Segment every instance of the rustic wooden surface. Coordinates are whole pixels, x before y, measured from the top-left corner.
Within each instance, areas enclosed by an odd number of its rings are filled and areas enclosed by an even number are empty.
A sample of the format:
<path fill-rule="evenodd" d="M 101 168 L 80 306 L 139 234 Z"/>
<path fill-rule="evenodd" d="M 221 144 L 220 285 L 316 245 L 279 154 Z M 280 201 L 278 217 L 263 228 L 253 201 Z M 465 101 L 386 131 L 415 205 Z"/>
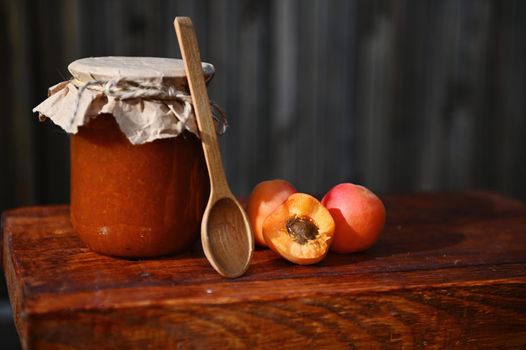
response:
<path fill-rule="evenodd" d="M 72 231 L 68 218 L 68 206 L 22 208 L 5 212 L 3 218 L 4 266 L 18 330 L 24 347 L 33 349 L 112 348 L 154 349 L 163 348 L 321 348 L 325 347 L 348 348 L 525 348 L 526 341 L 526 204 L 494 193 L 474 192 L 384 196 L 389 220 L 379 242 L 366 253 L 347 255 L 330 255 L 317 266 L 295 266 L 266 250 L 258 250 L 246 275 L 234 281 L 220 278 L 199 251 L 157 260 L 127 260 L 101 256 L 87 250 Z"/>

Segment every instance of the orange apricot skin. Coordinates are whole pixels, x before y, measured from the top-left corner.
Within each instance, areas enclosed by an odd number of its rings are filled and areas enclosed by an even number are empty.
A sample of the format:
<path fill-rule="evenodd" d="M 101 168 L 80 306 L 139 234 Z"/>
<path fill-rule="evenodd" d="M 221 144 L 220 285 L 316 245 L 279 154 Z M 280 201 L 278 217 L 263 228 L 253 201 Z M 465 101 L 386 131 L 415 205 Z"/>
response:
<path fill-rule="evenodd" d="M 349 253 L 362 251 L 372 246 L 377 240 L 385 224 L 386 214 L 385 208 L 382 202 L 373 192 L 362 186 L 349 183 L 342 183 L 329 190 L 322 200 L 322 204 L 329 210 L 335 222 L 335 231 L 333 240 L 330 250 L 336 253 Z"/>
<path fill-rule="evenodd" d="M 263 234 L 263 230 L 262 228 L 264 220 L 292 194 L 297 192 L 293 185 L 282 179 L 276 179 L 264 181 L 255 186 L 248 200 L 247 207 L 247 212 L 253 231 L 256 245 L 263 247 L 267 247 Z"/>
<path fill-rule="evenodd" d="M 327 254 L 333 237 L 335 226 L 334 220 L 326 208 L 315 198 L 307 194 L 301 193 L 294 193 L 282 204 L 268 216 L 263 225 L 263 233 L 267 244 L 272 250 L 291 262 L 302 265 L 308 265 L 317 263 L 324 259 Z M 296 242 L 289 236 L 286 228 L 286 224 L 289 219 L 295 217 L 301 217 L 310 219 L 318 228 L 318 235 L 315 239 L 304 245 Z"/>

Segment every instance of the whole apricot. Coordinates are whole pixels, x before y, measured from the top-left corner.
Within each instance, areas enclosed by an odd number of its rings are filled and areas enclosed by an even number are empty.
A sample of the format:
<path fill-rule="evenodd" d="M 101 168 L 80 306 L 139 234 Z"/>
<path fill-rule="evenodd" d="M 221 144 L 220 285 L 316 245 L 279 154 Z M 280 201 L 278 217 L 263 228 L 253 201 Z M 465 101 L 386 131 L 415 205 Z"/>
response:
<path fill-rule="evenodd" d="M 317 263 L 325 257 L 329 249 L 333 236 L 335 225 L 334 221 L 328 210 L 315 198 L 307 194 L 301 193 L 294 193 L 288 197 L 286 201 L 270 214 L 265 220 L 263 224 L 263 233 L 265 241 L 272 250 L 291 262 L 304 265 Z"/>
<path fill-rule="evenodd" d="M 247 206 L 247 212 L 254 234 L 256 244 L 260 246 L 267 246 L 264 239 L 262 229 L 263 223 L 266 218 L 270 214 L 286 200 L 289 196 L 298 191 L 290 183 L 285 180 L 279 179 L 270 180 L 264 181 L 255 186 L 249 198 Z"/>
<path fill-rule="evenodd" d="M 333 242 L 331 246 L 331 251 L 338 253 L 348 253 L 362 251 L 373 245 L 377 240 L 385 224 L 386 213 L 385 208 L 382 202 L 373 192 L 362 186 L 349 183 L 342 183 L 332 188 L 322 199 L 322 203 L 330 212 L 335 222 L 335 230 Z"/>

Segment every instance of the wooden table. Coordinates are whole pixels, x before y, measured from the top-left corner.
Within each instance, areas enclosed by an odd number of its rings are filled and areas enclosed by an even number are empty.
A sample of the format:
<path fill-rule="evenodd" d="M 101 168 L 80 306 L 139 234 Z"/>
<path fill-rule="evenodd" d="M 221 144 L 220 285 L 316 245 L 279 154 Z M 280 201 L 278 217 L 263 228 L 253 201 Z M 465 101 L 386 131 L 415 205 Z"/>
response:
<path fill-rule="evenodd" d="M 345 348 L 526 348 L 526 204 L 494 193 L 474 192 L 439 194 L 393 195 L 384 197 L 388 213 L 388 221 L 381 240 L 368 252 L 351 255 L 330 255 L 317 266 L 295 266 L 266 250 L 257 250 L 247 276 L 234 280 L 224 280 L 216 274 L 199 251 L 179 256 L 153 260 L 127 260 L 102 256 L 89 251 L 74 234 L 70 225 L 67 206 L 21 208 L 5 212 L 3 218 L 4 267 L 18 331 L 24 348 L 148 349 L 181 348 Z"/>

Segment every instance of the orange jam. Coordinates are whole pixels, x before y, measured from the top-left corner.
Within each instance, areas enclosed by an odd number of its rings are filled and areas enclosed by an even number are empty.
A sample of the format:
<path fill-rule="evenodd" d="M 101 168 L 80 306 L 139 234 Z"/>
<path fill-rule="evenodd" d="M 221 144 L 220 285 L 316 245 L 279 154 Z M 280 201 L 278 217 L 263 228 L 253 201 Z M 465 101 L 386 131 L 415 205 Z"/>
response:
<path fill-rule="evenodd" d="M 174 138 L 160 139 L 140 145 L 132 145 L 121 131 L 112 115 L 106 114 L 92 120 L 71 137 L 71 219 L 74 229 L 89 248 L 103 254 L 126 257 L 152 257 L 180 252 L 189 248 L 197 240 L 201 220 L 209 193 L 208 177 L 200 142 L 193 134 L 186 132 Z"/>

